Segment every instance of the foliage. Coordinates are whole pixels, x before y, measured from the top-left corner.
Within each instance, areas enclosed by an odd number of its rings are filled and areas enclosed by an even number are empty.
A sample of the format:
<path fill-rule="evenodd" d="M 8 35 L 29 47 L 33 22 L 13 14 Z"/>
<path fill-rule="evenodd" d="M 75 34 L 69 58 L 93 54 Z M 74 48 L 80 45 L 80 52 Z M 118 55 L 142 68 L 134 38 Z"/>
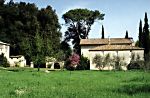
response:
<path fill-rule="evenodd" d="M 104 28 L 102 24 L 102 39 L 104 39 Z"/>
<path fill-rule="evenodd" d="M 141 56 L 137 54 L 136 56 L 135 53 L 132 53 L 131 55 L 131 59 L 130 64 L 128 64 L 127 68 L 128 70 L 135 69 L 139 69 L 144 68 L 144 60 L 143 60 L 139 57 Z"/>
<path fill-rule="evenodd" d="M 103 68 L 106 66 L 110 66 L 113 62 L 112 57 L 111 59 L 110 54 L 106 54 L 103 61 Z"/>
<path fill-rule="evenodd" d="M 126 31 L 126 33 L 125 38 L 129 38 L 128 35 L 128 31 Z"/>
<path fill-rule="evenodd" d="M 56 58 L 52 57 L 48 57 L 47 55 L 46 60 L 46 62 L 56 62 Z"/>
<path fill-rule="evenodd" d="M 93 63 L 97 64 L 96 65 L 96 68 L 97 66 L 99 70 L 101 70 L 103 66 L 103 58 L 100 54 L 96 54 L 94 58 L 93 59 Z"/>
<path fill-rule="evenodd" d="M 145 13 L 144 23 L 145 22 L 143 29 L 143 48 L 145 49 L 144 52 L 145 55 L 149 53 L 150 51 L 150 45 L 149 47 L 150 43 L 150 39 L 149 28 L 148 20 L 147 13 Z M 146 58 L 145 59 L 146 61 Z"/>
<path fill-rule="evenodd" d="M 71 50 L 70 46 L 66 41 L 62 41 L 60 45 L 60 49 L 62 50 L 63 54 L 63 55 L 60 56 L 64 59 L 62 60 L 67 60 L 71 55 L 72 50 Z M 62 57 L 62 56 L 63 56 L 64 57 Z"/>
<path fill-rule="evenodd" d="M 138 39 L 135 43 L 135 47 L 136 45 L 138 48 L 139 44 L 139 40 Z"/>
<path fill-rule="evenodd" d="M 145 66 L 147 61 L 148 62 L 150 61 L 147 59 L 147 55 L 149 55 L 150 49 L 150 45 L 149 47 L 150 43 L 150 34 L 148 20 L 147 13 L 145 13 L 144 24 L 143 30 L 142 27 L 142 22 L 140 19 L 139 30 L 139 41 L 138 46 L 144 48 L 144 54 Z"/>
<path fill-rule="evenodd" d="M 135 57 L 135 53 L 131 53 L 131 63 L 133 60 L 134 62 L 136 58 Z"/>
<path fill-rule="evenodd" d="M 37 32 L 35 36 L 35 44 L 34 53 L 32 57 L 34 58 L 31 58 L 34 63 L 34 64 L 38 65 L 38 72 L 40 70 L 39 67 L 40 69 L 40 64 L 44 63 L 46 61 L 46 57 L 44 56 L 43 49 L 44 45 L 43 40 L 39 34 L 37 30 Z"/>
<path fill-rule="evenodd" d="M 10 65 L 7 60 L 8 59 L 4 56 L 3 52 L 0 56 L 0 66 L 5 67 L 10 67 Z"/>
<path fill-rule="evenodd" d="M 145 70 L 150 70 L 150 51 L 149 53 L 145 55 L 145 59 L 146 59 L 144 67 Z"/>
<path fill-rule="evenodd" d="M 64 14 L 63 14 L 62 18 L 65 20 L 65 24 L 68 26 L 68 30 L 65 33 L 65 39 L 67 42 L 71 40 L 72 39 L 73 48 L 74 48 L 76 53 L 80 55 L 80 47 L 79 42 L 80 44 L 80 39 L 83 39 L 88 38 L 88 35 L 90 31 L 91 27 L 97 19 L 98 20 L 103 20 L 104 14 L 102 14 L 97 10 L 93 11 L 86 9 L 72 9 L 74 10 L 70 10 Z"/>
<path fill-rule="evenodd" d="M 79 64 L 80 58 L 78 54 L 74 53 L 73 52 L 72 56 L 69 57 L 69 59 L 71 62 L 71 63 L 73 66 Z"/>
<path fill-rule="evenodd" d="M 122 66 L 126 66 L 126 64 L 124 60 L 126 59 L 123 57 L 115 56 L 113 57 L 115 62 L 114 65 L 115 70 L 122 70 L 121 66 L 122 68 Z"/>
<path fill-rule="evenodd" d="M 53 56 L 60 51 L 59 46 L 60 48 L 60 37 L 61 39 L 60 25 L 58 21 L 58 18 L 56 14 L 55 10 L 53 10 L 51 6 L 47 6 L 46 8 L 42 8 L 40 9 L 33 3 L 27 3 L 23 2 L 15 3 L 11 0 L 9 3 L 5 4 L 2 6 L 0 6 L 0 37 L 1 41 L 8 43 L 10 43 L 10 55 L 17 55 L 19 54 L 24 55 L 28 62 L 31 62 L 33 58 L 34 58 L 36 53 L 35 54 L 36 38 L 35 40 L 36 33 L 38 33 L 42 39 L 43 47 L 42 52 L 43 50 L 43 55 L 46 56 L 52 57 Z"/>
<path fill-rule="evenodd" d="M 139 47 L 143 47 L 143 39 L 144 41 L 143 36 L 143 32 L 142 25 L 142 21 L 140 19 L 139 28 L 139 44 L 138 45 Z"/>
<path fill-rule="evenodd" d="M 80 61 L 80 56 L 78 54 L 74 53 L 65 61 L 65 68 L 69 70 L 75 70 Z"/>
<path fill-rule="evenodd" d="M 13 62 L 15 63 L 15 67 L 20 67 L 20 63 L 18 62 Z"/>
<path fill-rule="evenodd" d="M 136 70 L 141 68 L 142 67 L 138 64 L 140 63 L 134 62 L 132 62 L 128 64 L 127 69 L 129 70 L 136 69 Z"/>
<path fill-rule="evenodd" d="M 79 64 L 78 65 L 76 69 L 79 70 L 90 70 L 90 62 L 88 58 L 83 56 L 84 55 L 81 55 Z"/>
<path fill-rule="evenodd" d="M 71 65 L 71 60 L 70 62 L 69 57 L 66 61 L 65 59 L 64 68 L 66 68 L 68 70 L 74 70 L 74 69 Z"/>
<path fill-rule="evenodd" d="M 97 53 L 93 59 L 93 63 L 95 63 L 97 68 L 100 70 L 101 70 L 105 67 L 108 66 L 108 67 L 112 66 L 115 70 L 122 70 L 122 66 L 126 66 L 126 64 L 124 60 L 126 59 L 123 57 L 115 56 L 111 57 L 109 53 L 107 54 L 103 57 L 99 54 L 98 55 Z"/>

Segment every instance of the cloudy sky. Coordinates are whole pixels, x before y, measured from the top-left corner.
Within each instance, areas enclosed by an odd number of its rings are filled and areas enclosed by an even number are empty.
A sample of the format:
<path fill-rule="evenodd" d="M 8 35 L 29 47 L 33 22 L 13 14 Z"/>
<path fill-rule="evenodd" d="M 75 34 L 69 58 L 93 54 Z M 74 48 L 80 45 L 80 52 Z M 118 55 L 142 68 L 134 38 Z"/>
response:
<path fill-rule="evenodd" d="M 59 19 L 59 21 L 62 25 L 64 22 L 65 21 L 61 18 L 64 13 L 71 9 L 80 8 L 86 8 L 92 10 L 98 10 L 103 13 L 105 14 L 104 20 L 102 21 L 97 22 L 92 26 L 91 31 L 89 35 L 89 38 L 96 38 L 101 37 L 101 25 L 103 24 L 106 32 L 105 37 L 109 37 L 107 36 L 114 37 L 124 37 L 125 35 L 126 30 L 128 30 L 129 34 L 129 36 L 134 38 L 134 40 L 137 40 L 138 38 L 138 30 L 140 18 L 143 22 L 144 20 L 144 14 L 146 11 L 150 20 L 150 0 L 14 0 L 14 2 L 21 2 L 19 1 L 34 3 L 40 8 L 44 8 L 48 5 L 51 5 L 58 15 Z M 61 31 L 63 32 L 67 29 L 64 27 L 63 26 Z M 8 1 L 10 0 L 5 0 Z"/>

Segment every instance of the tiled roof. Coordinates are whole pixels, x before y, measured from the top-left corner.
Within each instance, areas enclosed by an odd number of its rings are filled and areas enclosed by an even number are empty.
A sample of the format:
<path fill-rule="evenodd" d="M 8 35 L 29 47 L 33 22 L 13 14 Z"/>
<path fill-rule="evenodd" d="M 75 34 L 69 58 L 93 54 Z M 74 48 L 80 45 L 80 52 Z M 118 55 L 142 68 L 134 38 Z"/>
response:
<path fill-rule="evenodd" d="M 129 45 L 101 45 L 103 46 L 98 46 L 89 50 L 90 51 L 107 51 L 120 50 L 142 50 L 145 48 L 141 48 Z"/>
<path fill-rule="evenodd" d="M 132 43 L 132 39 L 118 38 L 109 38 L 101 39 L 98 38 L 94 39 L 81 39 L 80 44 L 81 45 L 99 45 L 110 44 L 108 43 L 113 44 L 131 44 Z"/>

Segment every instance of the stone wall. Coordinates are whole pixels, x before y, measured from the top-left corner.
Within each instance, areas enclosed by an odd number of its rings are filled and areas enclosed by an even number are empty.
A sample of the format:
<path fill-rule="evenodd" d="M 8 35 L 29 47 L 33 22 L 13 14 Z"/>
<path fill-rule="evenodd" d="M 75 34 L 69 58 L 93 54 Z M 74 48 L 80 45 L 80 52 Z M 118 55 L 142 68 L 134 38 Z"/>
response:
<path fill-rule="evenodd" d="M 117 57 L 121 58 L 121 60 L 122 58 L 125 65 L 120 67 L 124 70 L 127 70 L 127 68 L 126 68 L 129 63 L 130 63 L 131 59 L 131 54 L 134 53 L 135 53 L 136 58 L 138 54 L 140 56 L 140 60 L 144 60 L 144 51 L 142 50 L 135 50 L 129 51 L 131 50 L 127 50 L 125 51 L 91 51 L 89 52 L 90 58 L 90 69 L 93 70 L 98 70 L 98 68 L 96 68 L 96 64 L 93 63 L 93 58 L 94 58 L 96 54 L 100 54 L 103 58 L 104 57 L 108 54 L 110 55 L 110 58 Z M 115 68 L 108 66 L 107 66 L 102 69 L 107 70 L 111 70 Z"/>

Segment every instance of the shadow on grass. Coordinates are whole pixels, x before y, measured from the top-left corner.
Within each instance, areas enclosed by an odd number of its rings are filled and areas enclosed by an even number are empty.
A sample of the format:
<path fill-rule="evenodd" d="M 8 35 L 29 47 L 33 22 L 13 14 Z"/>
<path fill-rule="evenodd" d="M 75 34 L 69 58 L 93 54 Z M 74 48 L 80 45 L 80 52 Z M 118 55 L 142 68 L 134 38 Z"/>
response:
<path fill-rule="evenodd" d="M 125 85 L 118 89 L 117 90 L 116 92 L 121 93 L 125 93 L 132 96 L 132 95 L 140 93 L 150 93 L 150 84 L 128 84 L 130 85 Z"/>
<path fill-rule="evenodd" d="M 17 72 L 18 72 L 26 71 L 31 72 L 35 70 L 31 68 L 26 68 L 14 67 L 10 67 L 5 69 L 6 71 Z"/>
<path fill-rule="evenodd" d="M 131 79 L 127 80 L 123 80 L 122 82 L 127 82 L 125 83 L 132 82 L 145 82 L 143 81 L 148 82 L 149 80 L 149 79 L 144 77 L 144 76 L 140 77 L 135 77 Z"/>

